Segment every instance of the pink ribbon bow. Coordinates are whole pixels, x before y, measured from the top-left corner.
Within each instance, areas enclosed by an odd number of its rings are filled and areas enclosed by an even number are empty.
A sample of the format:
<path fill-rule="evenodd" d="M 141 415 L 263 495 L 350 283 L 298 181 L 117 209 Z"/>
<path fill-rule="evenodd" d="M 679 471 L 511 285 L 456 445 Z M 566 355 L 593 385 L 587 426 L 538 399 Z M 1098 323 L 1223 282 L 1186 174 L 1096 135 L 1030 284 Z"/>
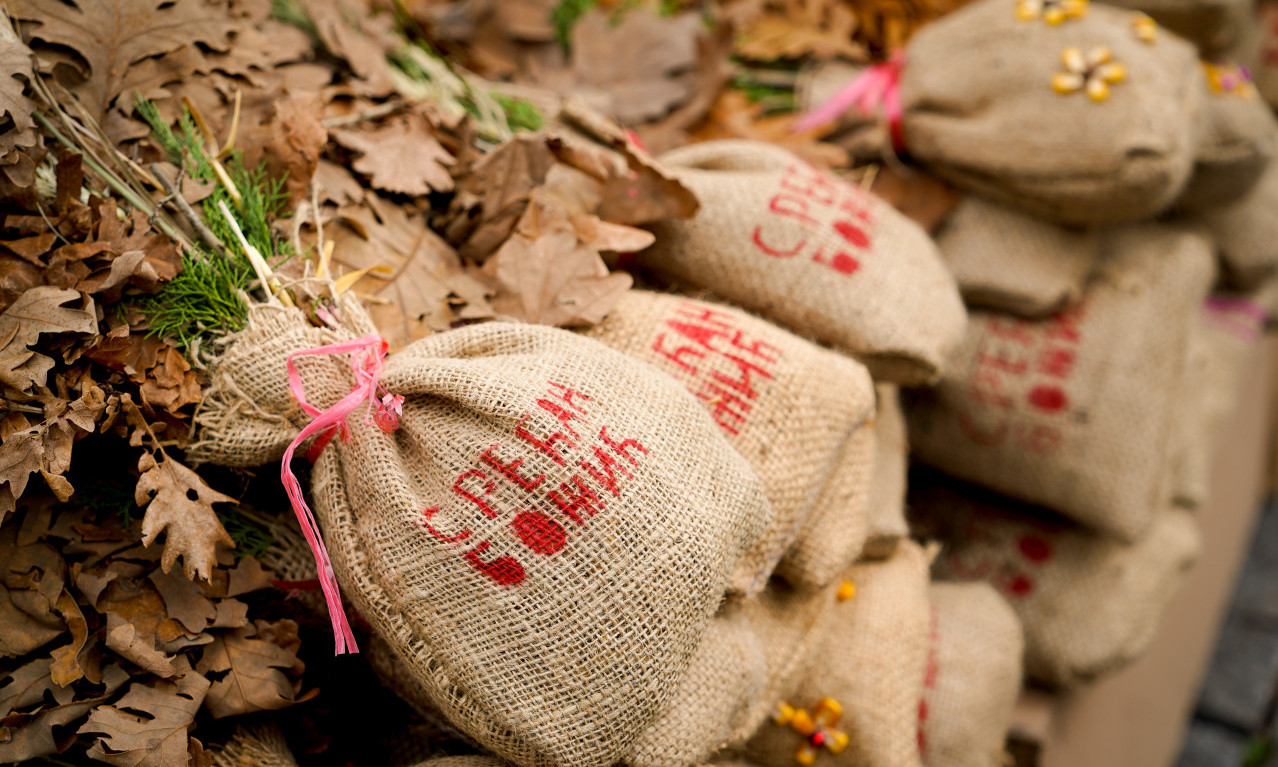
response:
<path fill-rule="evenodd" d="M 899 90 L 900 77 L 904 62 L 903 52 L 899 51 L 884 62 L 871 65 L 845 85 L 825 102 L 809 112 L 793 124 L 792 131 L 799 132 L 810 130 L 835 121 L 848 110 L 855 108 L 858 112 L 868 115 L 881 107 L 888 123 L 894 150 L 902 154 L 905 150 L 904 132 L 902 125 L 903 114 Z"/>
<path fill-rule="evenodd" d="M 314 418 L 287 447 L 282 460 L 281 479 L 295 514 L 316 562 L 319 581 L 331 618 L 335 636 L 335 655 L 359 651 L 341 602 L 340 592 L 331 562 L 312 511 L 304 499 L 301 486 L 291 469 L 291 462 L 297 448 L 311 436 L 320 435 L 307 457 L 313 460 L 336 434 L 345 442 L 350 436 L 345 418 L 364 402 L 369 402 L 364 422 L 376 425 L 388 434 L 398 428 L 404 397 L 384 392 L 379 382 L 382 371 L 382 361 L 389 347 L 379 335 L 371 334 L 359 339 L 300 351 L 289 355 L 287 362 L 289 389 L 303 410 Z M 326 410 L 321 411 L 306 400 L 303 383 L 294 360 L 296 356 L 338 354 L 350 352 L 351 368 L 357 383 L 347 395 Z"/>

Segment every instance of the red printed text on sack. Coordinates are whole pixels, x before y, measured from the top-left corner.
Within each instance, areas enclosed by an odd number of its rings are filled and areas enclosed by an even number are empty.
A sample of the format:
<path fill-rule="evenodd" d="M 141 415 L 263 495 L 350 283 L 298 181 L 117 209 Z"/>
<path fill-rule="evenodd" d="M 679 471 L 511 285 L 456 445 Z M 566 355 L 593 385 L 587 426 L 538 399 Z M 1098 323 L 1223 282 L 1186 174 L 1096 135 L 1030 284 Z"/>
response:
<path fill-rule="evenodd" d="M 872 249 L 872 220 L 868 194 L 859 188 L 831 178 L 820 170 L 804 163 L 792 163 L 783 174 L 778 191 L 770 198 L 764 221 L 798 223 L 799 226 L 769 226 L 765 223 L 754 227 L 750 239 L 758 250 L 771 257 L 787 259 L 798 258 L 821 264 L 842 275 L 852 275 L 862 266 L 859 258 Z"/>
<path fill-rule="evenodd" d="M 1013 601 L 1029 597 L 1036 591 L 1038 571 L 1049 564 L 1055 556 L 1053 543 L 1060 531 L 1059 526 L 1027 518 L 1014 518 L 999 514 L 984 515 L 966 514 L 955 539 L 963 543 L 948 548 L 943 556 L 946 569 L 951 576 L 963 580 L 984 580 Z"/>
<path fill-rule="evenodd" d="M 958 423 L 963 432 L 977 445 L 992 447 L 1007 445 L 1048 455 L 1061 446 L 1063 419 L 1071 418 L 1069 388 L 1080 341 L 1079 323 L 1084 309 L 1082 304 L 1044 321 L 1033 322 L 1004 317 L 987 317 L 982 320 L 984 332 L 975 353 L 974 369 L 966 381 L 964 394 L 965 406 L 958 414 Z"/>
<path fill-rule="evenodd" d="M 937 654 L 939 641 L 938 612 L 934 601 L 929 605 L 930 615 L 929 647 L 924 680 L 924 692 L 919 702 L 917 714 L 917 742 L 919 755 L 926 760 L 928 747 L 926 724 L 930 715 L 929 696 L 938 686 L 939 666 Z"/>
<path fill-rule="evenodd" d="M 470 508 L 489 519 L 505 519 L 516 540 L 536 556 L 552 556 L 562 551 L 569 542 L 569 530 L 586 526 L 592 517 L 606 509 L 609 498 L 621 497 L 621 484 L 630 479 L 648 451 L 640 442 L 614 434 L 607 424 L 595 423 L 587 409 L 591 398 L 577 389 L 551 381 L 546 396 L 536 400 L 532 409 L 524 413 L 515 428 L 513 444 L 495 444 L 482 451 L 472 467 L 455 476 L 450 490 L 460 504 L 451 508 Z M 477 571 L 504 587 L 522 584 L 527 572 L 522 561 L 513 555 L 492 556 L 490 540 L 474 541 L 472 530 L 452 524 L 447 528 L 436 519 L 442 508 L 437 506 L 424 509 L 419 523 L 436 540 L 456 547 L 462 559 Z M 525 466 L 525 458 L 511 458 L 519 449 L 526 453 L 530 448 L 566 470 L 567 478 L 557 483 L 543 474 L 532 474 Z M 498 487 L 515 490 L 524 500 L 515 508 L 506 508 L 496 500 Z M 533 427 L 534 412 L 551 416 L 558 426 L 544 431 Z"/>
<path fill-rule="evenodd" d="M 735 436 L 744 427 L 756 401 L 765 386 L 774 379 L 774 369 L 783 354 L 776 346 L 757 339 L 734 326 L 732 314 L 687 302 L 676 308 L 674 315 L 663 322 L 650 348 L 662 367 L 686 383 L 689 390 L 706 404 L 713 418 L 724 431 Z"/>

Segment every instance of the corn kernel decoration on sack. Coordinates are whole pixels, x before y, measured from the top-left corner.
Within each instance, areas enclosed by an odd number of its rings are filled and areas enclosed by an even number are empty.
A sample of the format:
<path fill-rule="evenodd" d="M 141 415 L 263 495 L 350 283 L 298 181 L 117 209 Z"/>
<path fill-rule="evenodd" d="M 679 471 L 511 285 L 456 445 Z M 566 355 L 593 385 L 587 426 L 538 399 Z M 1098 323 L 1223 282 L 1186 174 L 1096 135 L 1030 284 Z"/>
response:
<path fill-rule="evenodd" d="M 1046 684 L 1074 687 L 1122 667 L 1139 657 L 1153 640 L 1161 615 L 1200 550 L 1200 537 L 1191 513 L 1181 509 L 1161 509 L 1146 536 L 1128 545 L 972 487 L 959 487 L 938 481 L 922 483 L 911 491 L 911 520 L 918 534 L 942 541 L 942 549 L 933 568 L 938 579 L 989 582 L 1008 600 L 1024 626 L 1026 674 Z"/>
<path fill-rule="evenodd" d="M 493 322 L 429 336 L 382 360 L 383 346 L 354 301 L 345 301 L 342 327 L 323 331 L 308 324 L 299 310 L 257 307 L 218 362 L 197 422 L 194 457 L 227 465 L 261 464 L 288 456 L 302 437 L 316 434 L 310 496 L 324 541 L 312 540 L 332 613 L 341 614 L 336 585 L 387 644 L 446 721 L 489 751 L 520 765 L 612 765 L 665 708 L 686 670 L 737 564 L 770 523 L 770 510 L 758 480 L 695 398 L 661 372 L 567 330 Z"/>
<path fill-rule="evenodd" d="M 921 228 L 875 196 L 811 166 L 785 150 L 763 142 L 729 140 L 689 145 L 661 156 L 664 166 L 697 195 L 702 207 L 692 219 L 664 221 L 651 226 L 657 243 L 639 254 L 639 263 L 665 276 L 681 288 L 710 291 L 726 301 L 762 315 L 795 332 L 850 354 L 865 364 L 875 377 L 914 385 L 935 379 L 946 355 L 961 337 L 966 316 L 953 280 L 944 267 L 930 238 Z"/>
<path fill-rule="evenodd" d="M 1204 63 L 1204 89 L 1203 108 L 1200 113 L 1193 171 L 1188 183 L 1177 202 L 1177 208 L 1183 210 L 1199 210 L 1233 202 L 1247 193 L 1258 181 L 1273 158 L 1278 132 L 1278 124 L 1270 108 L 1260 96 L 1245 67 Z"/>
<path fill-rule="evenodd" d="M 1192 230 L 1157 223 L 1118 228 L 1107 233 L 1100 258 L 1081 303 L 1047 319 L 1030 321 L 990 313 L 974 312 L 967 339 L 951 360 L 951 371 L 935 389 L 913 392 L 907 407 L 911 448 L 919 462 L 1018 499 L 1049 507 L 1072 519 L 1130 542 L 1144 534 L 1166 501 L 1164 471 L 1186 359 L 1190 329 L 1214 273 L 1209 241 Z"/>
<path fill-rule="evenodd" d="M 907 154 L 930 171 L 964 190 L 976 192 L 1051 220 L 1080 225 L 1133 221 L 1157 214 L 1173 202 L 1188 179 L 1193 162 L 1195 134 L 1190 117 L 1199 109 L 1203 91 L 1197 53 L 1190 44 L 1168 33 L 1145 35 L 1134 12 L 1081 1 L 1061 4 L 1008 0 L 978 0 L 921 28 L 904 49 L 903 59 L 870 70 L 870 78 L 895 81 L 877 112 L 883 119 L 853 141 L 853 146 Z M 815 116 L 826 117 L 830 109 L 818 108 Z"/>
<path fill-rule="evenodd" d="M 842 577 L 855 585 L 855 595 L 831 607 L 833 614 L 822 638 L 815 643 L 800 673 L 783 692 L 775 714 L 740 751 L 741 756 L 763 767 L 792 767 L 796 759 L 837 767 L 872 765 L 879 767 L 917 767 L 921 764 L 917 740 L 917 712 L 925 678 L 930 615 L 928 600 L 928 555 L 916 544 L 905 539 L 889 561 L 855 564 Z"/>
<path fill-rule="evenodd" d="M 874 389 L 867 370 L 857 362 L 819 346 L 738 309 L 685 297 L 634 290 L 625 295 L 602 322 L 586 332 L 589 337 L 651 364 L 679 380 L 706 407 L 728 441 L 742 454 L 762 481 L 773 511 L 773 522 L 755 548 L 739 561 L 733 587 L 744 593 L 759 592 L 785 552 L 796 543 L 811 515 L 828 509 L 835 501 L 816 497 L 826 485 L 844 445 L 874 411 Z M 842 511 L 854 524 L 865 515 L 844 500 Z M 829 577 L 846 566 L 843 561 Z"/>
<path fill-rule="evenodd" d="M 932 583 L 928 590 L 932 613 L 930 647 L 922 701 L 919 706 L 919 747 L 924 767 L 1001 767 L 1004 763 L 1005 741 L 1022 681 L 1023 634 L 1018 617 L 1005 600 L 987 583 Z"/>
<path fill-rule="evenodd" d="M 936 234 L 936 241 L 946 264 L 951 270 L 968 305 L 1034 318 L 1058 312 L 1079 299 L 1091 268 L 1099 254 L 1099 234 L 1093 230 L 1064 226 L 1029 215 L 1004 205 L 969 194 L 958 204 Z"/>

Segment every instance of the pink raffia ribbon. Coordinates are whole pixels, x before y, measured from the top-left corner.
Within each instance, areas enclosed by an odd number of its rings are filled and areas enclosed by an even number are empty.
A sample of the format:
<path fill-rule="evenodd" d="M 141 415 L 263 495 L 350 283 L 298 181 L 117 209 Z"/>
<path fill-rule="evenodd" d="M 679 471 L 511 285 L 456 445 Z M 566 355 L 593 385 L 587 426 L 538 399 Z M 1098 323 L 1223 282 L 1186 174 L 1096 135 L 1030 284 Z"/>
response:
<path fill-rule="evenodd" d="M 1262 306 L 1248 299 L 1228 296 L 1212 296 L 1206 300 L 1204 307 L 1217 326 L 1247 341 L 1256 341 L 1264 329 L 1268 314 Z"/>
<path fill-rule="evenodd" d="M 320 435 L 307 455 L 313 460 L 336 434 L 344 441 L 350 438 L 346 418 L 363 403 L 368 402 L 365 421 L 389 433 L 398 428 L 404 397 L 384 392 L 379 382 L 388 345 L 379 335 L 371 334 L 359 339 L 300 351 L 289 355 L 287 362 L 289 389 L 303 410 L 313 418 L 286 449 L 281 466 L 281 479 L 295 514 L 316 562 L 320 585 L 331 617 L 335 638 L 335 655 L 359 651 L 344 610 L 333 568 L 313 513 L 305 501 L 301 486 L 291 469 L 291 462 L 297 448 L 310 437 Z M 306 400 L 304 386 L 294 360 L 297 356 L 350 353 L 351 368 L 356 380 L 355 388 L 326 410 L 321 411 Z"/>
<path fill-rule="evenodd" d="M 822 104 L 810 111 L 793 124 L 792 129 L 796 133 L 810 130 L 833 122 L 850 109 L 855 109 L 862 114 L 870 115 L 881 108 L 888 124 L 894 150 L 899 153 L 905 153 L 904 133 L 902 124 L 903 116 L 899 87 L 901 72 L 905 61 L 903 51 L 897 51 L 887 61 L 870 65 Z"/>

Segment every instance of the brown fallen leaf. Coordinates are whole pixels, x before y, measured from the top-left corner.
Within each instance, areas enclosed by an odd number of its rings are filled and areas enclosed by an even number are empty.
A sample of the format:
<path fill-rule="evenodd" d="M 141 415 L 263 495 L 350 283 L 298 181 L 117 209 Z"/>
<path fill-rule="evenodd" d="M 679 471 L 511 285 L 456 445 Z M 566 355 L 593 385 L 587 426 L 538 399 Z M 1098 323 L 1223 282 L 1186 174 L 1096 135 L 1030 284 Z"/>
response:
<path fill-rule="evenodd" d="M 72 445 L 77 438 L 94 431 L 96 422 L 106 408 L 106 398 L 100 387 L 92 386 L 83 396 L 72 402 L 63 404 L 61 412 L 35 426 L 11 434 L 0 443 L 0 484 L 0 521 L 0 525 L 16 506 L 16 502 L 26 489 L 31 474 L 39 472 L 61 501 L 69 500 L 72 490 L 70 483 L 62 476 L 70 467 Z"/>
<path fill-rule="evenodd" d="M 450 191 L 453 187 L 453 180 L 447 168 L 453 163 L 453 157 L 439 142 L 425 118 L 419 115 L 410 115 L 393 120 L 389 124 L 374 131 L 360 132 L 349 130 L 338 131 L 334 136 L 338 143 L 363 155 L 352 164 L 353 169 L 368 176 L 372 187 L 386 191 L 416 196 L 425 195 L 432 191 Z"/>
<path fill-rule="evenodd" d="M 56 706 L 42 709 L 27 721 L 7 728 L 8 739 L 0 743 L 0 763 L 18 762 L 58 753 L 65 749 L 74 738 L 74 734 L 65 732 L 68 726 L 80 719 L 92 709 L 112 697 L 129 679 L 129 674 L 116 664 L 103 670 L 102 681 L 104 689 L 101 695 L 88 699 L 76 701 L 70 700 L 70 690 L 65 689 L 57 691 L 53 695 L 64 695 Z"/>
<path fill-rule="evenodd" d="M 149 684 L 133 683 L 122 697 L 112 705 L 98 706 L 78 732 L 82 735 L 97 736 L 88 753 L 88 757 L 111 764 L 127 767 L 168 767 L 187 764 L 188 754 L 188 731 L 209 689 L 209 680 L 191 670 L 186 658 L 182 658 L 179 665 L 180 677 L 174 682 L 159 680 Z"/>
<path fill-rule="evenodd" d="M 135 502 L 146 509 L 142 529 L 143 543 L 149 547 L 161 532 L 166 533 L 161 568 L 167 573 L 180 556 L 183 560 L 183 569 L 187 577 L 207 579 L 216 564 L 216 551 L 219 543 L 234 549 L 234 543 L 212 508 L 213 503 L 235 503 L 234 499 L 213 490 L 193 471 L 165 454 L 162 450 L 142 454 L 138 466 L 141 472 L 135 493 Z"/>
<path fill-rule="evenodd" d="M 0 123 L 0 155 L 5 155 L 19 147 L 35 147 L 38 140 L 32 116 L 32 104 L 24 95 L 25 88 L 24 79 L 28 84 L 34 80 L 32 51 L 13 35 L 11 26 L 7 19 L 0 15 L 0 119 L 7 114 L 8 120 Z"/>
<path fill-rule="evenodd" d="M 0 633 L 0 657 L 20 657 L 35 650 L 62 635 L 64 627 L 57 622 L 48 622 L 31 615 L 14 604 L 10 595 L 10 590 L 0 584 L 0 626 L 5 627 Z"/>
<path fill-rule="evenodd" d="M 54 682 L 61 687 L 65 687 L 85 676 L 82 660 L 89 634 L 86 620 L 78 604 L 69 591 L 64 591 L 54 606 L 62 616 L 71 635 L 71 642 L 54 650 L 52 654 L 51 676 Z"/>
<path fill-rule="evenodd" d="M 128 87 L 131 66 L 149 59 L 184 48 L 193 49 L 197 46 L 224 51 L 233 28 L 224 3 L 199 0 L 68 0 L 52 3 L 41 0 L 8 0 L 8 10 L 12 16 L 25 22 L 21 28 L 28 40 L 70 49 L 84 64 L 69 56 L 59 63 L 67 75 L 60 77 L 56 67 L 53 74 L 89 111 L 94 120 L 101 124 L 118 99 L 127 99 L 131 111 L 133 89 Z"/>
<path fill-rule="evenodd" d="M 126 620 L 117 613 L 107 612 L 107 616 L 105 643 L 106 647 L 146 671 L 158 677 L 166 678 L 176 676 L 179 670 L 175 665 L 175 659 L 157 648 L 154 635 L 141 632 L 136 625 Z"/>
<path fill-rule="evenodd" d="M 196 634 L 202 632 L 215 617 L 217 613 L 215 605 L 192 580 L 179 574 L 161 571 L 154 571 L 149 575 L 149 579 L 159 592 L 164 601 L 167 614 L 182 624 L 189 633 Z"/>
<path fill-rule="evenodd" d="M 764 15 L 737 36 L 734 50 L 742 57 L 759 61 L 773 61 L 779 59 L 796 59 L 811 55 L 819 59 L 843 57 L 858 61 L 867 60 L 868 53 L 863 45 L 852 41 L 853 33 L 857 27 L 857 19 L 854 10 L 844 5 L 830 2 L 827 13 L 815 19 L 810 15 L 772 12 Z"/>
<path fill-rule="evenodd" d="M 215 718 L 284 708 L 296 702 L 293 683 L 286 674 L 296 663 L 296 652 L 257 635 L 268 625 L 259 620 L 258 625 L 246 625 L 218 636 L 213 643 L 206 647 L 196 669 L 213 680 L 204 705 Z"/>
<path fill-rule="evenodd" d="M 632 278 L 623 272 L 610 273 L 596 249 L 581 241 L 565 212 L 534 197 L 517 230 L 482 267 L 482 273 L 492 281 L 496 289 L 492 304 L 499 313 L 535 323 L 559 326 L 591 325 L 599 322 L 631 286 Z"/>
<path fill-rule="evenodd" d="M 28 290 L 11 304 L 0 317 L 0 382 L 20 392 L 31 392 L 35 387 L 45 387 L 48 372 L 55 362 L 50 357 L 33 351 L 30 347 L 37 343 L 42 334 L 57 334 L 74 333 L 93 334 L 97 332 L 97 320 L 92 299 L 83 297 L 78 291 L 42 286 Z M 74 307 L 66 305 L 74 301 L 81 302 L 82 306 Z"/>

